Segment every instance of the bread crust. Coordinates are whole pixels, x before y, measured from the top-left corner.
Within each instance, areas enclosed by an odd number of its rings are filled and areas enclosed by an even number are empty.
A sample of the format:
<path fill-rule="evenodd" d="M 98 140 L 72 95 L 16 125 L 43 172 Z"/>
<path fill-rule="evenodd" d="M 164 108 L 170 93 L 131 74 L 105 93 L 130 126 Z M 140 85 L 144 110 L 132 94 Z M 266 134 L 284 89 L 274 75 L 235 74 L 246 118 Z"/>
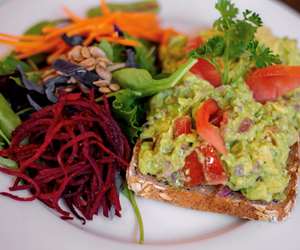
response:
<path fill-rule="evenodd" d="M 297 192 L 298 173 L 299 163 L 299 147 L 298 143 L 292 146 L 290 152 L 287 164 L 287 168 L 290 176 L 290 181 L 288 186 L 286 189 L 286 199 L 280 202 L 273 202 L 269 203 L 263 202 L 250 201 L 238 193 L 234 192 L 228 196 L 224 197 L 219 194 L 220 187 L 208 186 L 202 186 L 190 189 L 186 188 L 180 188 L 172 187 L 163 183 L 158 182 L 154 177 L 142 175 L 138 170 L 138 158 L 140 147 L 140 143 L 137 143 L 135 147 L 133 157 L 128 170 L 127 171 L 127 180 L 129 188 L 139 196 L 147 198 L 166 202 L 183 207 L 202 211 L 206 211 L 230 215 L 251 220 L 270 221 L 281 221 L 288 217 L 295 203 Z"/>

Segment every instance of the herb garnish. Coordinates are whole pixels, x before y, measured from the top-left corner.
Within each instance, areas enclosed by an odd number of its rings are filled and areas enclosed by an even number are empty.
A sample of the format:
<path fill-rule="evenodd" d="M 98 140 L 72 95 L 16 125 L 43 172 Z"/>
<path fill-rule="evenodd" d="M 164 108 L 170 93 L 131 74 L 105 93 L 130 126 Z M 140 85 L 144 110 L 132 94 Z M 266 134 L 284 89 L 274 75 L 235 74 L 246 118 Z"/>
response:
<path fill-rule="evenodd" d="M 222 16 L 214 22 L 214 27 L 218 34 L 210 39 L 202 46 L 191 52 L 191 56 L 197 58 L 202 58 L 207 60 L 215 66 L 222 76 L 223 83 L 226 84 L 240 77 L 248 71 L 252 67 L 265 67 L 269 65 L 281 63 L 280 62 L 279 56 L 274 54 L 271 50 L 258 42 L 255 37 L 255 34 L 258 28 L 262 26 L 262 20 L 258 14 L 249 10 L 245 10 L 242 14 L 242 18 L 238 18 L 239 10 L 230 0 L 218 0 L 215 6 Z M 234 70 L 241 58 L 246 58 L 248 61 L 248 67 L 247 67 L 232 78 L 230 77 L 229 72 Z"/>

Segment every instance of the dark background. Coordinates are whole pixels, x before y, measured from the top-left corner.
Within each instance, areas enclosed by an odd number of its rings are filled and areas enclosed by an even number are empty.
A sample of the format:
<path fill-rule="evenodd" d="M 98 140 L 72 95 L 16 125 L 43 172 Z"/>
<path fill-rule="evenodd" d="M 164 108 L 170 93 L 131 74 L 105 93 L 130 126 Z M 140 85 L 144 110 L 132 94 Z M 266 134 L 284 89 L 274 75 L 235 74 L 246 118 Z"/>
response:
<path fill-rule="evenodd" d="M 299 11 L 300 13 L 300 0 L 278 0 L 285 3 L 291 7 Z"/>

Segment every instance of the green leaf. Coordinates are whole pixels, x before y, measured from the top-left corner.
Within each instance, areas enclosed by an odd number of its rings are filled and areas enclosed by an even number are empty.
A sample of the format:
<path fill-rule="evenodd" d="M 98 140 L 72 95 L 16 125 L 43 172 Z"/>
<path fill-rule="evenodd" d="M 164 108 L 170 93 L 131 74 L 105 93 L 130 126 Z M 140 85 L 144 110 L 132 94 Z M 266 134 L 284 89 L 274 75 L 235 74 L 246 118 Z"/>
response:
<path fill-rule="evenodd" d="M 17 65 L 20 65 L 23 69 L 24 71 L 28 71 L 30 70 L 30 66 L 27 64 L 21 61 L 15 57 L 15 56 L 11 54 L 3 59 L 0 63 L 0 76 L 13 74 L 15 72 Z"/>
<path fill-rule="evenodd" d="M 239 11 L 231 1 L 227 0 L 218 0 L 215 7 L 220 12 L 221 17 L 215 21 L 214 26 L 218 31 L 218 35 L 211 38 L 203 45 L 199 48 L 191 52 L 191 56 L 195 58 L 203 58 L 212 63 L 221 74 L 223 84 L 227 84 L 233 80 L 245 75 L 254 65 L 257 67 L 263 67 L 280 62 L 279 57 L 273 54 L 271 50 L 261 45 L 256 41 L 255 36 L 258 27 L 262 26 L 262 21 L 259 15 L 252 11 L 246 9 L 243 13 L 242 18 L 239 18 Z M 242 71 L 240 70 L 241 66 L 239 62 L 243 58 L 245 67 Z M 242 74 L 232 74 L 232 72 L 242 72 Z"/>
<path fill-rule="evenodd" d="M 9 168 L 14 168 L 14 169 L 18 168 L 18 164 L 14 161 L 13 160 L 2 157 L 0 157 L 0 166 L 3 166 Z"/>
<path fill-rule="evenodd" d="M 182 65 L 172 74 L 169 77 L 157 80 L 153 79 L 151 75 L 148 71 L 143 69 L 129 68 L 119 70 L 113 73 L 113 78 L 118 81 L 122 88 L 129 89 L 139 92 L 143 96 L 150 96 L 155 94 L 166 89 L 174 87 L 191 68 L 198 60 L 193 59 L 189 59 L 188 62 Z"/>
<path fill-rule="evenodd" d="M 139 67 L 148 71 L 153 75 L 155 75 L 157 71 L 156 66 L 155 68 L 156 57 L 155 53 L 156 51 L 156 47 L 152 44 L 145 44 L 147 43 L 141 40 L 137 40 L 140 42 L 140 46 L 136 46 L 134 49 L 136 53 L 135 57 L 136 61 Z"/>
<path fill-rule="evenodd" d="M 107 41 L 108 40 L 103 39 L 98 46 L 98 47 L 104 51 L 106 55 L 109 60 L 113 61 L 114 55 L 113 47 L 112 44 Z"/>
<path fill-rule="evenodd" d="M 55 26 L 55 21 L 54 21 L 45 20 L 41 21 L 33 25 L 27 29 L 24 33 L 26 35 L 38 35 L 42 34 L 42 29 L 47 26 Z"/>
<path fill-rule="evenodd" d="M 159 10 L 159 5 L 157 1 L 155 0 L 142 0 L 140 1 L 128 3 L 109 3 L 107 4 L 110 10 L 114 12 L 116 11 L 133 12 L 145 12 L 143 11 L 152 12 L 158 12 Z M 86 15 L 89 17 L 101 16 L 102 14 L 101 8 L 98 7 L 100 6 L 98 6 L 88 10 Z"/>
<path fill-rule="evenodd" d="M 17 126 L 21 124 L 21 120 L 20 119 L 14 112 L 11 108 L 10 105 L 3 96 L 4 95 L 0 94 L 0 129 L 2 137 L 7 140 L 8 139 L 10 138 L 12 132 Z"/>
<path fill-rule="evenodd" d="M 113 62 L 124 62 L 126 59 L 125 46 L 118 44 L 113 44 L 104 39 L 103 39 L 98 46 L 105 52 L 109 60 L 110 60 Z"/>
<path fill-rule="evenodd" d="M 38 71 L 34 71 L 32 72 L 26 72 L 27 79 L 35 83 L 39 83 L 41 81 L 42 77 L 42 73 Z M 13 80 L 17 85 L 18 83 L 18 85 L 23 87 L 20 77 L 9 76 L 11 77 L 8 77 Z"/>
<path fill-rule="evenodd" d="M 39 71 L 35 71 L 33 72 L 27 72 L 26 75 L 28 79 L 29 80 L 35 83 L 39 83 L 41 81 L 42 77 L 42 73 Z"/>
<path fill-rule="evenodd" d="M 243 13 L 244 20 L 248 21 L 254 25 L 258 27 L 261 27 L 263 23 L 261 17 L 256 13 L 247 9 Z"/>
<path fill-rule="evenodd" d="M 127 183 L 124 183 L 124 184 L 123 188 L 122 193 L 129 201 L 130 202 L 136 216 L 138 222 L 140 235 L 139 240 L 139 244 L 143 244 L 144 242 L 144 229 L 143 220 L 139 209 L 136 201 L 134 193 L 128 188 Z"/>
<path fill-rule="evenodd" d="M 121 124 L 123 130 L 130 139 L 130 141 L 134 144 L 136 139 L 141 131 L 141 122 L 145 114 L 144 104 L 140 101 L 141 95 L 138 93 L 128 89 L 124 89 L 110 95 L 116 99 L 112 102 L 112 106 L 113 112 L 116 118 L 122 121 Z"/>
<path fill-rule="evenodd" d="M 260 68 L 268 66 L 275 63 L 276 64 L 282 63 L 278 55 L 276 55 L 268 48 L 263 45 L 261 45 L 257 42 L 259 41 L 254 41 L 249 44 L 248 49 L 251 54 L 251 60 L 254 61 L 256 67 Z"/>
<path fill-rule="evenodd" d="M 9 79 L 13 80 L 17 85 L 22 86 L 23 86 L 21 81 L 20 77 L 16 77 L 10 76 Z"/>

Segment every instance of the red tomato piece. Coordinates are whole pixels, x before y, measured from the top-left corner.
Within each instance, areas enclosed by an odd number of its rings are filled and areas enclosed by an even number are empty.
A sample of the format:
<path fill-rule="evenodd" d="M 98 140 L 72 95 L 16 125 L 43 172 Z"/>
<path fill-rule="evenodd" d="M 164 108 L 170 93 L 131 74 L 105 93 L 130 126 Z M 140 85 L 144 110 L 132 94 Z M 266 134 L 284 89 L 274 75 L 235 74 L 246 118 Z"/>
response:
<path fill-rule="evenodd" d="M 191 187 L 203 184 L 205 183 L 205 178 L 203 170 L 203 166 L 200 162 L 196 151 L 193 151 L 192 153 L 185 158 L 185 165 L 183 169 L 186 174 L 187 178 L 185 185 Z"/>
<path fill-rule="evenodd" d="M 203 170 L 206 182 L 206 184 L 213 185 L 225 184 L 227 181 L 227 177 L 218 154 L 215 149 L 212 145 L 204 145 L 199 147 L 204 156 L 205 161 L 204 163 Z"/>
<path fill-rule="evenodd" d="M 217 87 L 221 85 L 221 77 L 214 65 L 207 61 L 203 59 L 198 59 L 198 62 L 192 67 L 191 72 L 201 78 L 206 80 L 211 83 L 214 87 Z M 197 48 L 203 44 L 204 42 L 203 38 L 200 36 L 194 38 L 189 40 L 187 45 L 186 47 L 186 51 L 189 52 L 192 50 Z"/>
<path fill-rule="evenodd" d="M 253 93 L 253 97 L 258 101 L 264 103 L 268 101 L 272 101 L 294 89 L 300 87 L 300 66 L 273 65 L 265 68 L 258 69 L 249 74 L 246 80 L 249 87 Z"/>
<path fill-rule="evenodd" d="M 191 133 L 191 126 L 192 128 L 191 118 L 188 116 L 182 116 L 184 117 L 177 118 L 174 122 L 174 127 L 173 131 L 174 135 L 175 138 L 183 134 L 187 134 Z"/>
<path fill-rule="evenodd" d="M 203 44 L 204 42 L 203 38 L 200 36 L 195 37 L 190 39 L 189 40 L 186 46 L 186 51 L 189 52 L 197 48 Z"/>
<path fill-rule="evenodd" d="M 203 79 L 208 81 L 209 82 L 215 87 L 217 87 L 221 85 L 221 77 L 214 65 L 204 59 L 198 59 L 198 62 L 192 67 L 190 71 L 194 74 Z"/>
<path fill-rule="evenodd" d="M 220 153 L 225 154 L 227 153 L 226 149 L 225 144 L 220 132 L 220 129 L 214 125 L 210 123 L 211 117 L 219 111 L 220 109 L 217 103 L 212 99 L 207 99 L 202 106 L 197 109 L 196 114 L 196 129 L 199 135 L 208 143 L 214 146 Z"/>

